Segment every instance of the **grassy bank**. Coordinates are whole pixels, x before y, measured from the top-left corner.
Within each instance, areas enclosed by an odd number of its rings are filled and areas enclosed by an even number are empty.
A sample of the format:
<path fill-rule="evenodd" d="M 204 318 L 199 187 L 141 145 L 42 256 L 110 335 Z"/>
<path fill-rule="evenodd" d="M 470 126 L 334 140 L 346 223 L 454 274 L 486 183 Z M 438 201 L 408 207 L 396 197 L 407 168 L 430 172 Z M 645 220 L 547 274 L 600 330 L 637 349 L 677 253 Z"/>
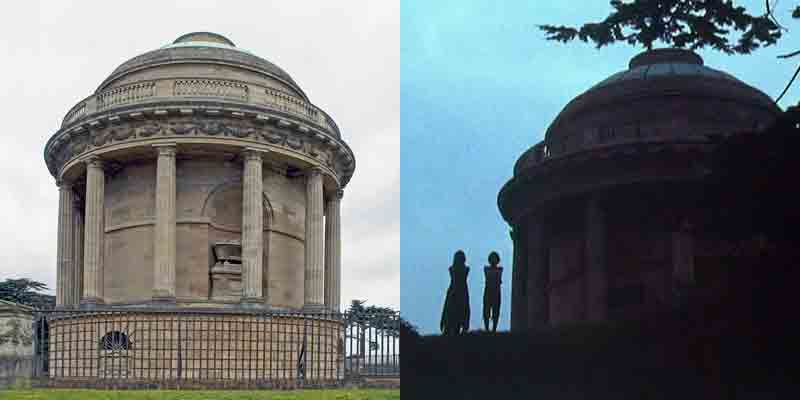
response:
<path fill-rule="evenodd" d="M 39 389 L 37 390 L 14 390 L 0 392 L 0 399 L 5 400 L 114 400 L 235 400 L 400 400 L 400 390 L 385 390 L 381 389 L 369 390 L 312 390 L 290 391 L 209 391 L 134 390 L 126 391 L 53 389 Z"/>

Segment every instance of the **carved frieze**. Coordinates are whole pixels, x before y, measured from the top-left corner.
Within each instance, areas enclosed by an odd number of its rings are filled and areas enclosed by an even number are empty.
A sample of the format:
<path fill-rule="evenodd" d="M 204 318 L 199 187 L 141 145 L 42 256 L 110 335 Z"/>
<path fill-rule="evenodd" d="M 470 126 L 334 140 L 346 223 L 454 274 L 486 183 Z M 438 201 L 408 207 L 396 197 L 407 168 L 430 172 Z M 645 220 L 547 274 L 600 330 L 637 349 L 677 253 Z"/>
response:
<path fill-rule="evenodd" d="M 137 136 L 147 138 L 155 135 L 160 133 L 162 129 L 161 125 L 155 122 L 150 121 L 138 127 L 137 132 Z"/>
<path fill-rule="evenodd" d="M 210 119 L 186 117 L 145 120 L 129 119 L 112 124 L 100 123 L 86 126 L 69 135 L 61 135 L 49 148 L 47 158 L 49 166 L 58 170 L 68 161 L 91 149 L 127 141 L 161 137 L 199 136 L 222 137 L 257 140 L 273 146 L 279 146 L 315 159 L 344 179 L 344 185 L 353 171 L 353 159 L 349 151 L 338 143 L 320 134 L 293 132 L 299 128 L 294 125 L 285 126 L 267 125 L 239 118 L 223 117 Z"/>
<path fill-rule="evenodd" d="M 179 124 L 175 126 L 170 127 L 171 132 L 176 135 L 185 135 L 194 134 L 198 125 L 189 123 L 190 124 Z"/>
<path fill-rule="evenodd" d="M 268 143 L 282 145 L 286 142 L 287 135 L 268 129 L 261 132 L 261 135 Z"/>

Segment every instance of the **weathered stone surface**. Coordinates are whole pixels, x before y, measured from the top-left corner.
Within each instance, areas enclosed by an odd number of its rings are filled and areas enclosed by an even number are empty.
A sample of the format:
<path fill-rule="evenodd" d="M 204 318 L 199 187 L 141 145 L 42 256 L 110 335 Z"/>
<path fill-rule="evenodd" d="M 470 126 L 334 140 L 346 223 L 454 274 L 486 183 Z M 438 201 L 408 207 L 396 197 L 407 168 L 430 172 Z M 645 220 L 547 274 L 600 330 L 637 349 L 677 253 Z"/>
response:
<path fill-rule="evenodd" d="M 18 380 L 30 378 L 32 372 L 34 349 L 33 339 L 34 333 L 32 327 L 34 310 L 30 307 L 6 301 L 0 299 L 0 387 L 11 384 L 15 384 Z"/>

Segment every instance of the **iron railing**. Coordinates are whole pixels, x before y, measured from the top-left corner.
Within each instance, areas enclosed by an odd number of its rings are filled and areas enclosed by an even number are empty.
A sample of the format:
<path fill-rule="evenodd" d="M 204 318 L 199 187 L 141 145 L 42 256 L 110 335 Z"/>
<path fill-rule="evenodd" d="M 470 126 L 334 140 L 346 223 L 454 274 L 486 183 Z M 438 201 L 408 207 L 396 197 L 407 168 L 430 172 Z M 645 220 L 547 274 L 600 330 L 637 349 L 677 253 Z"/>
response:
<path fill-rule="evenodd" d="M 399 315 L 395 313 L 309 313 L 274 311 L 157 309 L 114 309 L 41 311 L 34 321 L 35 340 L 34 377 L 51 381 L 74 381 L 122 384 L 132 382 L 160 384 L 166 382 L 192 382 L 204 384 L 245 382 L 262 386 L 275 386 L 288 381 L 301 385 L 338 384 L 350 379 L 366 377 L 399 377 Z"/>

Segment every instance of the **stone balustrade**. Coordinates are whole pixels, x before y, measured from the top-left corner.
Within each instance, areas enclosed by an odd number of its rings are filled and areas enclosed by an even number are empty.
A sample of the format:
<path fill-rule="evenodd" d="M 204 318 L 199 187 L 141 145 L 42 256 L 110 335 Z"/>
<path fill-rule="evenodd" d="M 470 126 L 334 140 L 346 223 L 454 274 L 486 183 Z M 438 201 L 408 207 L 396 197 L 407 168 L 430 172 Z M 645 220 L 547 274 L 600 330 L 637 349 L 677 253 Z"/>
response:
<path fill-rule="evenodd" d="M 174 80 L 173 96 L 193 96 L 212 97 L 231 98 L 244 101 L 248 101 L 248 89 L 247 85 L 237 82 L 217 79 L 189 79 L 185 80 Z"/>
<path fill-rule="evenodd" d="M 62 128 L 86 118 L 97 112 L 109 110 L 122 105 L 126 106 L 142 102 L 160 101 L 185 97 L 203 97 L 213 99 L 233 100 L 300 117 L 327 130 L 335 137 L 341 137 L 338 127 L 324 111 L 299 97 L 280 90 L 244 82 L 220 79 L 166 79 L 134 83 L 109 89 L 84 99 L 69 111 L 62 122 Z"/>
<path fill-rule="evenodd" d="M 674 131 L 658 126 L 632 125 L 618 128 L 599 128 L 589 129 L 581 133 L 558 138 L 554 140 L 544 140 L 531 147 L 519 158 L 514 167 L 514 174 L 518 174 L 526 169 L 552 159 L 584 151 L 620 145 L 639 144 L 653 144 L 657 145 L 672 144 L 698 144 L 707 143 L 709 134 L 723 134 L 722 130 L 711 131 L 699 126 L 693 129 L 694 134 L 689 136 L 682 134 L 676 135 Z M 730 132 L 737 131 L 733 127 Z"/>
<path fill-rule="evenodd" d="M 63 121 L 62 126 L 67 124 L 84 116 L 87 114 L 87 105 L 84 100 L 76 105 L 68 112 Z"/>
<path fill-rule="evenodd" d="M 155 96 L 155 82 L 142 82 L 129 85 L 118 87 L 102 92 L 96 96 L 96 107 L 98 111 L 117 105 L 132 103 L 147 98 Z"/>

